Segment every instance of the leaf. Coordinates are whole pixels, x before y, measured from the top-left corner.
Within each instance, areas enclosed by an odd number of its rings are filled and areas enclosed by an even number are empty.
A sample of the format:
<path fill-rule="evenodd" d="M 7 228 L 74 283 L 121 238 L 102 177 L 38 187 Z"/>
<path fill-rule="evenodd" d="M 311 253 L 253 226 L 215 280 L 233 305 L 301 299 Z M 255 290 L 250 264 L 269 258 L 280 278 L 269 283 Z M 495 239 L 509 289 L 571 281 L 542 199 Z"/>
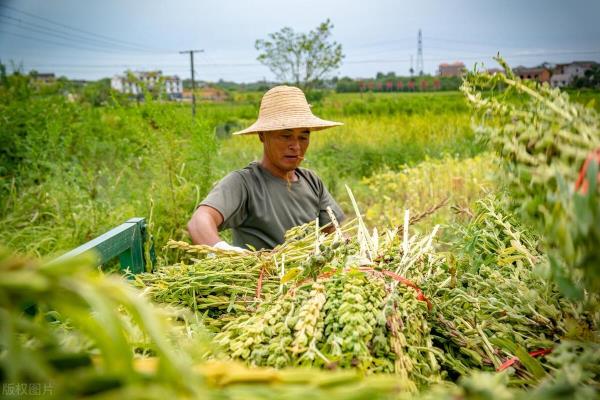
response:
<path fill-rule="evenodd" d="M 515 354 L 519 359 L 522 365 L 537 379 L 542 379 L 546 374 L 545 370 L 539 360 L 529 355 L 529 354 L 525 349 L 518 345 Z"/>
<path fill-rule="evenodd" d="M 507 339 L 503 339 L 495 338 L 496 339 L 491 339 L 492 343 L 502 348 L 509 353 L 514 355 L 528 372 L 538 381 L 546 376 L 546 372 L 540 362 L 529 354 L 526 349 Z"/>
<path fill-rule="evenodd" d="M 290 268 L 281 279 L 281 283 L 284 284 L 292 280 L 298 276 L 300 274 L 301 270 L 300 268 Z"/>

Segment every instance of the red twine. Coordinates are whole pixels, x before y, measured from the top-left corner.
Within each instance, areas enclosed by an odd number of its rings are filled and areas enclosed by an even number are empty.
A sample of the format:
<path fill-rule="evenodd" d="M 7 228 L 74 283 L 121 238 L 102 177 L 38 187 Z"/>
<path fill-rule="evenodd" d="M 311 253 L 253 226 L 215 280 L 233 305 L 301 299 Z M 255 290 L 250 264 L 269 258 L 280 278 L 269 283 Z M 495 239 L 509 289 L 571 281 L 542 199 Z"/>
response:
<path fill-rule="evenodd" d="M 575 191 L 577 191 L 584 195 L 588 193 L 589 183 L 587 179 L 587 173 L 589 166 L 590 162 L 597 162 L 600 167 L 600 147 L 590 153 L 587 157 L 582 166 L 579 172 L 578 178 L 575 184 Z M 600 171 L 597 176 L 597 180 L 600 184 Z"/>
<path fill-rule="evenodd" d="M 432 310 L 432 305 L 428 298 L 424 294 L 420 288 L 412 281 L 401 276 L 391 271 L 387 270 L 378 271 L 372 268 L 361 267 L 359 270 L 366 272 L 379 272 L 389 277 L 406 286 L 413 288 L 417 293 L 417 300 L 423 301 L 427 304 L 428 310 Z M 256 292 L 256 298 L 259 299 L 261 295 L 263 278 L 264 272 L 264 265 L 260 273 L 258 280 Z M 327 278 L 335 274 L 338 271 L 331 271 L 326 273 L 320 274 L 317 279 Z M 301 285 L 305 283 L 311 279 L 307 278 L 297 283 L 297 285 Z"/>
<path fill-rule="evenodd" d="M 259 299 L 260 299 L 261 294 L 262 290 L 262 286 L 264 273 L 265 268 L 264 265 L 263 266 L 261 269 L 258 280 L 256 291 L 256 298 Z"/>
<path fill-rule="evenodd" d="M 424 294 L 420 288 L 412 281 L 401 276 L 391 271 L 387 270 L 377 271 L 371 268 L 361 268 L 360 271 L 373 271 L 380 272 L 385 275 L 395 280 L 400 283 L 404 284 L 406 286 L 413 288 L 417 293 L 417 300 L 423 301 L 427 304 L 428 310 L 432 310 L 432 305 L 428 298 Z"/>
<path fill-rule="evenodd" d="M 518 361 L 519 361 L 519 358 L 515 356 L 507 360 L 499 366 L 496 370 L 498 372 L 502 371 L 506 369 L 514 364 Z M 549 348 L 545 349 L 540 349 L 530 352 L 529 353 L 530 356 L 534 357 L 543 356 L 548 354 L 552 352 L 552 348 Z"/>

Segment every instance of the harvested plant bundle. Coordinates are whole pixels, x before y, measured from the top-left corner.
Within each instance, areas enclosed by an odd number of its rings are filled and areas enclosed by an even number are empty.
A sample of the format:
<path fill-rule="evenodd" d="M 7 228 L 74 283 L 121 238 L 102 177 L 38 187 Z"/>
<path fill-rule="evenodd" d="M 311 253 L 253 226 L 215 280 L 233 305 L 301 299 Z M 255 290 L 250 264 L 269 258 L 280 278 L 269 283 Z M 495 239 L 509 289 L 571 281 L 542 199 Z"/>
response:
<path fill-rule="evenodd" d="M 544 257 L 537 252 L 538 239 L 529 233 L 512 218 L 507 217 L 495 197 L 489 197 L 477 203 L 474 217 L 470 224 L 458 230 L 464 241 L 447 260 L 443 267 L 433 272 L 429 278 L 421 283 L 422 288 L 432 300 L 438 313 L 432 320 L 434 340 L 443 351 L 442 363 L 455 373 L 468 374 L 472 369 L 503 368 L 503 363 L 518 351 L 522 360 L 530 352 L 553 349 L 561 340 L 593 337 L 598 327 L 598 316 L 585 310 L 581 305 L 575 304 L 562 297 L 554 284 L 545 281 L 534 266 Z M 516 368 L 518 373 L 526 381 L 536 380 L 544 376 L 544 369 L 537 360 L 528 357 L 526 362 Z"/>
<path fill-rule="evenodd" d="M 156 276 L 146 274 L 137 278 L 137 284 L 146 288 L 154 300 L 186 305 L 203 312 L 206 323 L 219 331 L 215 339 L 226 357 L 245 361 L 251 365 L 281 368 L 295 366 L 356 369 L 368 373 L 396 373 L 407 389 L 414 392 L 433 383 L 468 375 L 474 370 L 493 371 L 509 363 L 516 374 L 513 383 L 533 384 L 550 372 L 548 365 L 528 353 L 543 357 L 564 339 L 595 335 L 597 323 L 595 316 L 562 298 L 552 283 L 545 282 L 535 271 L 543 259 L 537 238 L 506 213 L 498 199 L 491 196 L 479 202 L 470 224 L 456 229 L 457 240 L 449 245 L 453 252 L 436 253 L 432 243 L 437 227 L 428 236 L 410 235 L 408 212 L 401 230 L 368 231 L 358 210 L 357 218 L 340 228 L 334 220 L 335 234 L 323 235 L 316 222 L 292 229 L 286 236 L 287 241 L 272 251 L 244 255 L 220 254 L 213 258 L 204 256 L 211 248 L 175 243 L 171 244 L 199 257 L 171 267 L 163 267 Z M 522 363 L 509 361 L 518 355 Z M 214 358 L 223 355 L 215 348 Z"/>
<path fill-rule="evenodd" d="M 229 324 L 214 338 L 231 357 L 247 361 L 253 365 L 270 366 L 281 368 L 288 366 L 315 366 L 327 368 L 354 368 L 367 372 L 396 372 L 401 375 L 403 384 L 408 388 L 416 390 L 416 382 L 423 384 L 437 380 L 439 371 L 435 359 L 427 357 L 428 352 L 433 352 L 426 318 L 427 304 L 417 300 L 415 290 L 406 287 L 392 293 L 387 290 L 384 275 L 370 268 L 351 268 L 291 289 L 283 295 L 262 304 L 257 312 L 249 316 L 240 317 Z"/>
<path fill-rule="evenodd" d="M 262 261 L 260 255 L 221 252 L 218 257 L 206 257 L 207 253 L 203 246 L 192 246 L 182 242 L 170 241 L 169 246 L 185 250 L 191 257 L 189 261 L 183 261 L 176 265 L 159 268 L 156 272 L 134 275 L 134 285 L 141 288 L 145 288 L 148 295 L 156 302 L 185 306 L 203 314 L 205 325 L 217 330 L 224 324 L 227 319 L 240 312 L 249 311 L 255 304 L 256 285 L 262 273 L 262 284 L 264 292 L 272 292 L 278 285 L 278 279 L 274 274 L 274 267 L 266 261 Z"/>
<path fill-rule="evenodd" d="M 42 265 L 35 261 L 14 256 L 0 247 L 0 372 L 3 398 L 110 399 L 153 399 L 178 398 L 211 400 L 261 398 L 277 399 L 281 398 L 302 400 L 308 398 L 328 400 L 332 398 L 375 399 L 389 399 L 405 389 L 393 376 L 365 377 L 351 371 L 325 371 L 301 369 L 276 370 L 245 367 L 239 363 L 222 361 L 205 363 L 197 349 L 209 346 L 208 338 L 191 323 L 185 322 L 185 313 L 158 308 L 134 290 L 122 277 L 105 275 L 92 267 L 92 260 L 78 259 L 66 263 Z M 143 336 L 144 354 L 139 353 L 138 335 Z"/>
<path fill-rule="evenodd" d="M 282 289 L 260 305 L 256 312 L 232 320 L 215 339 L 230 357 L 243 360 L 253 365 L 278 367 L 306 365 L 328 368 L 354 368 L 368 372 L 395 372 L 410 390 L 416 390 L 434 382 L 470 374 L 474 369 L 490 371 L 504 369 L 506 363 L 518 354 L 522 363 L 509 363 L 516 372 L 515 382 L 531 384 L 543 378 L 552 369 L 533 357 L 547 354 L 562 340 L 594 336 L 597 328 L 597 317 L 561 297 L 553 284 L 545 282 L 536 272 L 536 266 L 543 257 L 537 250 L 538 239 L 529 233 L 512 218 L 507 217 L 495 198 L 490 197 L 479 202 L 472 222 L 457 232 L 463 238 L 454 244 L 455 253 L 437 254 L 431 248 L 432 234 L 422 238 L 409 236 L 406 228 L 401 240 L 396 231 L 369 235 L 359 217 L 357 221 L 356 236 L 335 244 L 335 252 L 324 260 L 317 273 L 303 261 L 299 265 L 291 264 L 294 280 L 287 280 Z M 320 245 L 305 255 L 305 259 L 329 247 Z"/>

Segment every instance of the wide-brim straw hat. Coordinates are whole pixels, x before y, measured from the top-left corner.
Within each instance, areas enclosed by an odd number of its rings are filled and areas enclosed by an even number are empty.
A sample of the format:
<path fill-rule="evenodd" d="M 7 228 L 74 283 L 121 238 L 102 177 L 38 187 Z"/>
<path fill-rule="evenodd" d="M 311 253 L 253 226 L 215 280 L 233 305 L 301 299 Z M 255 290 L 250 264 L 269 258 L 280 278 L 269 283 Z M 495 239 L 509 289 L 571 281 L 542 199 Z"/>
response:
<path fill-rule="evenodd" d="M 258 120 L 249 127 L 243 130 L 233 133 L 233 135 L 253 134 L 255 133 L 281 130 L 286 129 L 303 128 L 315 131 L 342 125 L 342 123 L 320 119 L 313 114 L 302 90 L 296 87 L 282 85 L 274 87 L 265 93 L 261 101 Z"/>

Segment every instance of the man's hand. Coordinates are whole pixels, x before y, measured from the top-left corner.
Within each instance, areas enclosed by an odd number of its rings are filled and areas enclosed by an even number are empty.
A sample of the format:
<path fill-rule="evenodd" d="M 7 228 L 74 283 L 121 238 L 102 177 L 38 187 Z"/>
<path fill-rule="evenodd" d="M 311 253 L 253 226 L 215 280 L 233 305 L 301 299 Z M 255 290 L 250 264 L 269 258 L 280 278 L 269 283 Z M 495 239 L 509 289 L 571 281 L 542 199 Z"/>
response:
<path fill-rule="evenodd" d="M 239 253 L 248 252 L 248 250 L 235 246 L 233 246 L 224 241 L 221 241 L 211 246 L 220 250 L 229 251 L 234 251 Z"/>

